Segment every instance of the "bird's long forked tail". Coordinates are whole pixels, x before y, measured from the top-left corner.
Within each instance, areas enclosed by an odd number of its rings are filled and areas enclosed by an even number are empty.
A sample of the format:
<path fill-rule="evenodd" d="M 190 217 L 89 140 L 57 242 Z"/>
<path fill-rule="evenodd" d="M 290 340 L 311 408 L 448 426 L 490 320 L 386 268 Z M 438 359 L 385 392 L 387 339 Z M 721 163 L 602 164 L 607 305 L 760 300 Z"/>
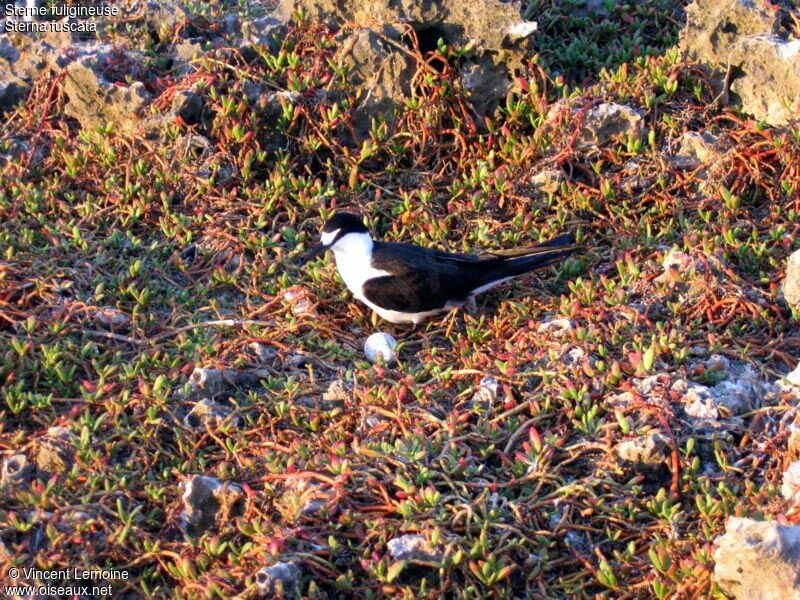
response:
<path fill-rule="evenodd" d="M 571 233 L 557 236 L 535 247 L 515 250 L 489 253 L 502 261 L 497 274 L 506 277 L 513 277 L 554 264 L 570 255 L 579 251 L 583 248 L 575 243 L 575 236 Z"/>

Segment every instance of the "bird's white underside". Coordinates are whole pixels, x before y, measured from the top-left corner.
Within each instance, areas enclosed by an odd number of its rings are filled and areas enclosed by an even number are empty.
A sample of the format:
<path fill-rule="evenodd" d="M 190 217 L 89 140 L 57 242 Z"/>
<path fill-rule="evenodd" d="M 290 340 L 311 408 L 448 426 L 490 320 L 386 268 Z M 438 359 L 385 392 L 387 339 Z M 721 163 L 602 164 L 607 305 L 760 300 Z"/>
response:
<path fill-rule="evenodd" d="M 448 302 L 444 308 L 430 311 L 410 313 L 388 310 L 376 305 L 365 298 L 363 292 L 363 285 L 370 279 L 391 275 L 389 272 L 374 268 L 371 263 L 372 255 L 373 241 L 369 233 L 348 233 L 340 238 L 331 247 L 334 253 L 338 272 L 345 284 L 355 297 L 368 306 L 384 319 L 392 323 L 411 323 L 418 324 L 430 317 L 447 312 L 457 307 L 463 306 L 466 302 Z M 476 296 L 512 278 L 508 277 L 497 281 L 486 284 L 474 290 L 468 302 Z M 339 230 L 331 232 L 324 232 L 321 237 L 322 244 L 328 245 L 336 236 Z"/>

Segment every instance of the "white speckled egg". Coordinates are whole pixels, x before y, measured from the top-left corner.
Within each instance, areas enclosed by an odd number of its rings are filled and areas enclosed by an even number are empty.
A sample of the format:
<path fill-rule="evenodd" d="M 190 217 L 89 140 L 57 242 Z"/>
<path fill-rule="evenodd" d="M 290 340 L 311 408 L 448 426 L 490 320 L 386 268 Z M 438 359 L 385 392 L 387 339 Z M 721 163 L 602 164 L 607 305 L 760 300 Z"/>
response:
<path fill-rule="evenodd" d="M 369 336 L 365 342 L 364 351 L 367 358 L 371 363 L 375 363 L 380 358 L 388 365 L 396 361 L 395 348 L 397 344 L 396 340 L 391 335 L 381 332 L 376 332 Z"/>

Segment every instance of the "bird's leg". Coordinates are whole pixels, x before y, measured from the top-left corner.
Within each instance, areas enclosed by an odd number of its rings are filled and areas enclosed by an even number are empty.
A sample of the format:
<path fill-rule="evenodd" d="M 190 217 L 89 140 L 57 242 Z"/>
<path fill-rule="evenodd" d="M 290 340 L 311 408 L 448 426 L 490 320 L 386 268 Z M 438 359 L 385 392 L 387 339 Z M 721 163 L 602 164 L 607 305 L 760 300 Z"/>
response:
<path fill-rule="evenodd" d="M 469 296 L 466 301 L 464 307 L 465 311 L 471 316 L 476 317 L 478 314 L 478 309 L 475 296 Z"/>
<path fill-rule="evenodd" d="M 411 339 L 416 331 L 419 324 L 409 321 L 408 322 L 395 324 L 395 331 L 399 339 Z"/>

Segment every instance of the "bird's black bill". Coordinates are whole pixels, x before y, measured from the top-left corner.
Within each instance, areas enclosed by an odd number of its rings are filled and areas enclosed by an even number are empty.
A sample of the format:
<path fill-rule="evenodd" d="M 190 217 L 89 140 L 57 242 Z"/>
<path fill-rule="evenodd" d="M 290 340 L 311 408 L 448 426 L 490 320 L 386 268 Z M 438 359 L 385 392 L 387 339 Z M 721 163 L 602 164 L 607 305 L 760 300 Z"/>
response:
<path fill-rule="evenodd" d="M 329 247 L 324 244 L 320 243 L 313 247 L 307 255 L 306 254 L 305 261 L 306 263 L 309 262 L 321 254 L 325 252 Z"/>

